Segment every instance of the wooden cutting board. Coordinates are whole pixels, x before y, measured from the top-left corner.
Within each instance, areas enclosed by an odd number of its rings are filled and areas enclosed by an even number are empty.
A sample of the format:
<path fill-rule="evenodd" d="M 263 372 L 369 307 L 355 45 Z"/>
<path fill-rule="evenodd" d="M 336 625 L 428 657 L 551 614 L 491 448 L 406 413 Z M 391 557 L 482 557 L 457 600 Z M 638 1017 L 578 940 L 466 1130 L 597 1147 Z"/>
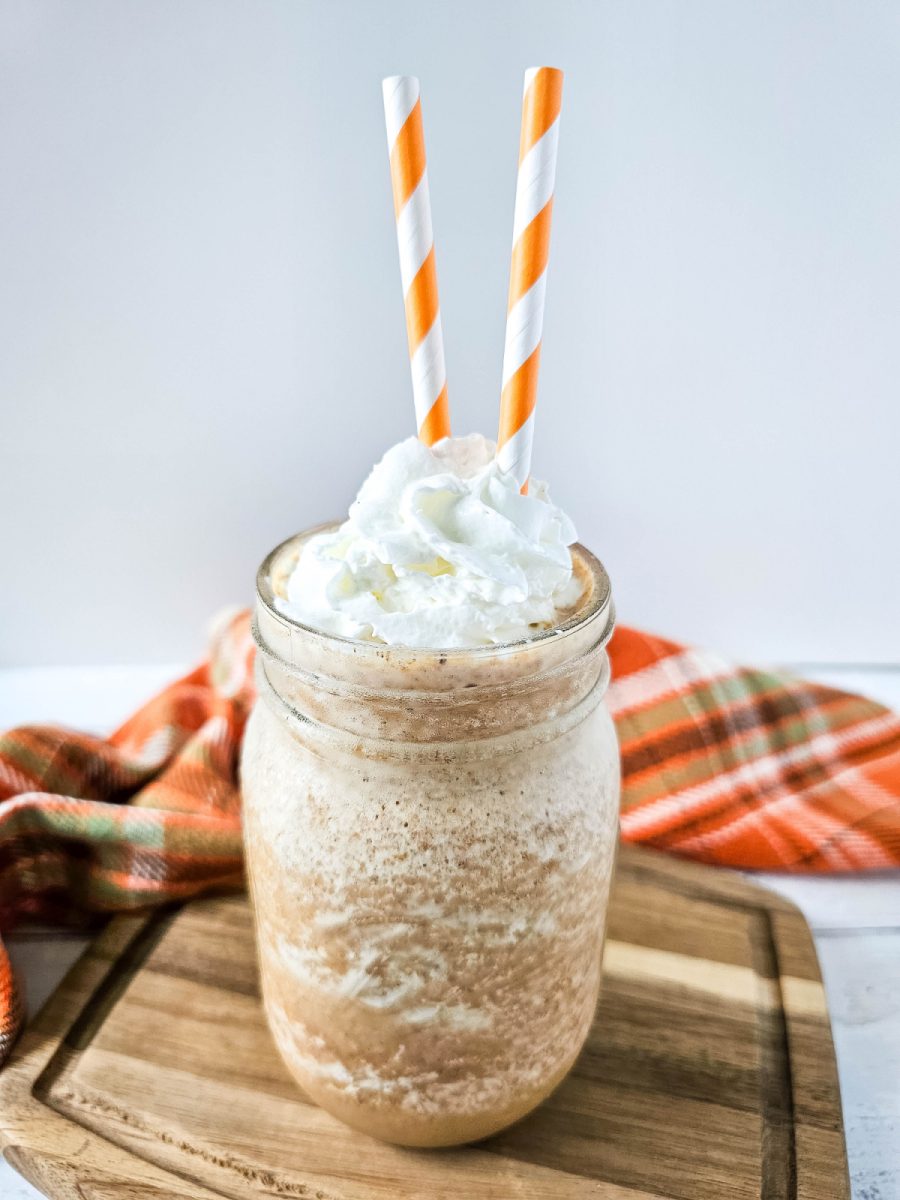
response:
<path fill-rule="evenodd" d="M 620 858 L 606 950 L 604 991 L 590 1038 L 572 1074 L 539 1110 L 508 1131 L 472 1148 L 417 1152 L 384 1145 L 348 1129 L 307 1101 L 283 1068 L 268 1035 L 259 1001 L 250 914 L 245 897 L 216 898 L 145 917 L 116 917 L 80 960 L 26 1034 L 0 1079 L 0 1140 L 9 1161 L 50 1197 L 84 1200 L 194 1200 L 288 1197 L 309 1200 L 647 1200 L 661 1197 L 688 1200 L 845 1200 L 849 1194 L 838 1084 L 829 1024 L 815 950 L 802 916 L 791 905 L 729 873 L 675 863 L 648 852 L 624 851 Z"/>

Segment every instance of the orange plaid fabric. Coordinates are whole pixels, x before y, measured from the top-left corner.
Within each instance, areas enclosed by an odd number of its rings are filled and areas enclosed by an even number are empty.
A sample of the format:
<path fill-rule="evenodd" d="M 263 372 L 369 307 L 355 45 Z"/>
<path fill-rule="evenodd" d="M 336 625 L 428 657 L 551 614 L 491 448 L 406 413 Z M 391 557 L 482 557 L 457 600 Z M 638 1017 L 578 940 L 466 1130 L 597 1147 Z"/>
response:
<path fill-rule="evenodd" d="M 0 933 L 26 918 L 70 924 L 80 924 L 88 913 L 121 911 L 187 898 L 214 888 L 243 885 L 239 790 L 237 784 L 238 753 L 245 722 L 254 698 L 252 680 L 253 645 L 246 612 L 235 612 L 220 619 L 213 634 L 209 661 L 163 690 L 107 739 L 53 727 L 22 727 L 0 737 Z M 0 943 L 0 1063 L 6 1055 L 19 1028 L 22 1013 L 8 958 Z"/>
<path fill-rule="evenodd" d="M 870 700 L 775 673 L 735 667 L 722 658 L 620 627 L 610 646 L 614 677 L 607 699 L 617 725 L 623 764 L 622 838 L 709 863 L 756 869 L 841 872 L 900 866 L 900 717 Z M 242 885 L 242 857 L 237 769 L 241 736 L 253 700 L 252 649 L 247 613 L 234 613 L 218 622 L 208 662 L 162 691 L 107 740 L 50 727 L 23 727 L 0 737 L 0 932 L 26 917 L 73 922 L 92 912 L 118 911 L 187 898 L 210 889 Z M 0 945 L 0 1061 L 11 1044 L 22 1016 L 8 960 Z"/>
<path fill-rule="evenodd" d="M 738 667 L 719 656 L 620 627 L 610 645 L 614 679 L 607 698 L 619 736 L 623 773 L 622 838 L 711 864 L 751 869 L 800 872 L 847 872 L 900 867 L 900 717 L 878 703 L 847 692 L 799 680 L 784 673 Z"/>

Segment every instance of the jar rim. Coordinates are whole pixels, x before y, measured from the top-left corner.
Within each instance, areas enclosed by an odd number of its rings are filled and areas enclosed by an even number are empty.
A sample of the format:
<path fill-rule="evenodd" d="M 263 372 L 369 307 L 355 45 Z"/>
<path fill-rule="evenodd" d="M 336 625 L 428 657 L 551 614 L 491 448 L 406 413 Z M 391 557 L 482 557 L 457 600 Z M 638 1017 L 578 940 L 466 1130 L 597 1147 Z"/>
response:
<path fill-rule="evenodd" d="M 513 641 L 466 647 L 416 647 L 373 640 L 349 638 L 304 623 L 277 606 L 275 590 L 272 583 L 273 565 L 295 545 L 300 545 L 311 537 L 337 527 L 339 522 L 331 521 L 317 525 L 293 535 L 275 546 L 263 560 L 257 572 L 256 583 L 257 599 L 269 616 L 323 646 L 332 646 L 335 651 L 398 663 L 410 659 L 438 658 L 446 662 L 460 662 L 510 656 L 551 642 L 555 643 L 596 625 L 599 629 L 596 644 L 605 645 L 611 635 L 616 620 L 609 577 L 601 561 L 581 543 L 573 543 L 570 549 L 587 576 L 586 594 L 563 622 Z"/>

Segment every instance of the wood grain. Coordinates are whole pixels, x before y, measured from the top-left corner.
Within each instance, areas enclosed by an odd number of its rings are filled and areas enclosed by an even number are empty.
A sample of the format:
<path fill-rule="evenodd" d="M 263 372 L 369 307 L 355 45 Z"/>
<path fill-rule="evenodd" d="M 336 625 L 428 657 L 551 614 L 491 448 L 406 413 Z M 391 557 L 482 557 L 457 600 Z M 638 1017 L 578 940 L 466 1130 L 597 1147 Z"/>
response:
<path fill-rule="evenodd" d="M 764 1200 L 845 1200 L 849 1195 L 840 1104 L 830 1031 L 815 951 L 803 919 L 789 903 L 730 875 L 631 850 L 621 856 L 610 921 L 603 995 L 590 1037 L 573 1072 L 546 1104 L 520 1124 L 475 1147 L 449 1151 L 413 1151 L 387 1146 L 349 1130 L 307 1101 L 287 1075 L 270 1041 L 259 1004 L 250 914 L 244 897 L 215 898 L 144 918 L 117 918 L 87 951 L 22 1040 L 0 1081 L 0 1136 L 6 1157 L 49 1196 L 75 1200 L 301 1197 L 305 1200 L 507 1200 L 652 1200 L 721 1200 L 723 1196 Z"/>

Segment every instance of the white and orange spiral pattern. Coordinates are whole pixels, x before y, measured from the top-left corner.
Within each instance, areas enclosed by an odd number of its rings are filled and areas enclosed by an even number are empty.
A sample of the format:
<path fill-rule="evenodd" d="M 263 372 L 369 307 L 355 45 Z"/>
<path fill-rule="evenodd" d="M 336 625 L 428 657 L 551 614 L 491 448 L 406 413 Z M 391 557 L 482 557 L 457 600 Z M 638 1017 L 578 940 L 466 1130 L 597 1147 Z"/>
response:
<path fill-rule="evenodd" d="M 542 67 L 526 70 L 514 221 L 513 246 L 504 356 L 497 458 L 503 470 L 513 474 L 526 493 L 531 466 L 534 418 L 542 334 L 562 92 L 563 73 L 555 68 Z"/>
<path fill-rule="evenodd" d="M 415 77 L 396 76 L 384 80 L 382 84 L 390 159 L 392 184 L 418 435 L 428 446 L 450 434 L 448 398 L 424 139 L 418 81 Z"/>

